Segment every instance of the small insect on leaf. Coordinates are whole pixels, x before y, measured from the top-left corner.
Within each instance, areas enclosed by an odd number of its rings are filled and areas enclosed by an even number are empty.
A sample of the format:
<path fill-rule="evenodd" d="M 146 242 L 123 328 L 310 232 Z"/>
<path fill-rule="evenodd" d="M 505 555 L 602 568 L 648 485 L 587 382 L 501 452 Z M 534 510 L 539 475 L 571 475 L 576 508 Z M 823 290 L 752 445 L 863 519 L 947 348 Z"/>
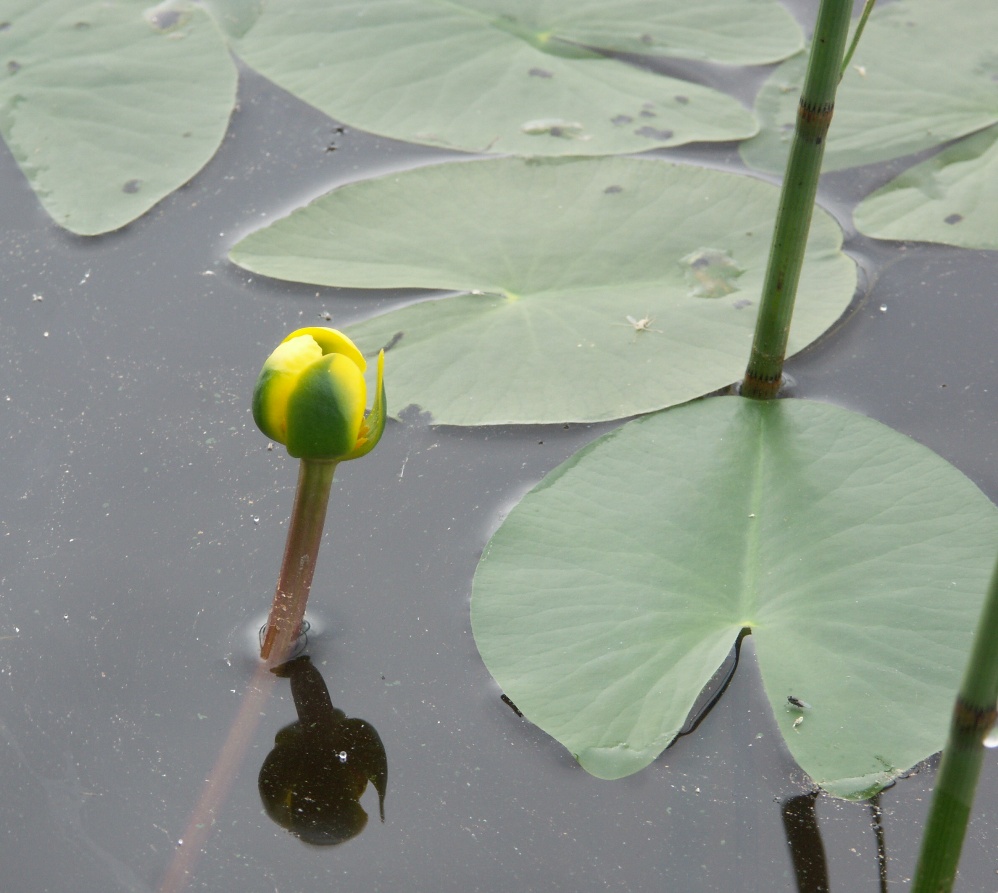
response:
<path fill-rule="evenodd" d="M 632 316 L 628 315 L 626 318 L 629 324 L 637 331 L 659 331 L 649 327 L 654 320 L 648 316 L 643 317 L 640 319 L 636 319 Z"/>
<path fill-rule="evenodd" d="M 811 709 L 811 705 L 793 695 L 788 695 L 787 700 L 790 707 L 794 709 L 802 711 Z"/>
<path fill-rule="evenodd" d="M 653 318 L 646 314 L 643 318 L 638 319 L 631 315 L 626 315 L 627 324 L 633 329 L 635 333 L 644 332 L 654 332 L 661 333 L 661 330 L 650 328 L 653 322 Z M 622 322 L 617 325 L 624 325 Z"/>

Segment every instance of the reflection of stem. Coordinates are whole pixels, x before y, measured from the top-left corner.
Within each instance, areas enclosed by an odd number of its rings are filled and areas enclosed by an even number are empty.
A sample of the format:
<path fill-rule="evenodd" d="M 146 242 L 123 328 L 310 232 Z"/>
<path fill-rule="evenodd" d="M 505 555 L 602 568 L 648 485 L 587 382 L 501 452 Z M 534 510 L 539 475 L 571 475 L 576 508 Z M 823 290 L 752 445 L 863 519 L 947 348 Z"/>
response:
<path fill-rule="evenodd" d="M 273 666 L 286 662 L 298 636 L 304 615 L 322 535 L 330 490 L 337 461 L 302 459 L 283 561 L 261 651 L 261 657 Z"/>
<path fill-rule="evenodd" d="M 298 658 L 274 670 L 277 674 L 289 677 L 292 696 L 301 726 L 311 734 L 326 731 L 339 726 L 346 718 L 345 713 L 334 706 L 322 675 L 307 656 Z"/>
<path fill-rule="evenodd" d="M 157 893 L 179 893 L 186 888 L 190 880 L 195 861 L 200 854 L 212 830 L 248 747 L 263 715 L 263 707 L 277 678 L 265 666 L 259 665 L 249 685 L 239 710 L 216 762 L 202 789 L 201 795 L 160 885 Z"/>
<path fill-rule="evenodd" d="M 878 792 L 869 802 L 871 814 L 871 823 L 875 834 L 879 872 L 879 893 L 888 893 L 887 858 L 883 823 L 883 814 L 880 804 L 880 793 Z"/>
<path fill-rule="evenodd" d="M 815 811 L 817 792 L 794 797 L 784 803 L 782 810 L 783 824 L 790 849 L 799 893 L 827 893 L 829 886 L 828 872 L 825 851 Z"/>
<path fill-rule="evenodd" d="M 830 888 L 826 856 L 815 810 L 818 791 L 790 798 L 782 808 L 783 823 L 791 852 L 799 893 L 827 893 Z M 879 875 L 879 890 L 883 893 L 887 892 L 887 858 L 879 793 L 869 801 L 872 826 L 876 840 Z"/>

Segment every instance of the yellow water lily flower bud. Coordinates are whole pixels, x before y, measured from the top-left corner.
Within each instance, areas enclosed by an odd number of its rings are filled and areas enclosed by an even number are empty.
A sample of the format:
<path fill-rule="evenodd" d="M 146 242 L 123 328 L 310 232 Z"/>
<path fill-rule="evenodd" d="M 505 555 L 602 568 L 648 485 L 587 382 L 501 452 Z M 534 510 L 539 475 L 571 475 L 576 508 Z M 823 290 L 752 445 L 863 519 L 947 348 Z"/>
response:
<path fill-rule="evenodd" d="M 287 447 L 289 454 L 295 458 L 340 461 L 358 458 L 373 449 L 384 429 L 386 416 L 383 377 L 383 350 L 379 355 L 374 405 L 365 417 L 367 391 L 364 376 L 367 364 L 356 345 L 340 331 L 323 327 L 306 327 L 290 333 L 265 361 L 253 393 L 252 408 L 254 419 L 264 434 Z"/>

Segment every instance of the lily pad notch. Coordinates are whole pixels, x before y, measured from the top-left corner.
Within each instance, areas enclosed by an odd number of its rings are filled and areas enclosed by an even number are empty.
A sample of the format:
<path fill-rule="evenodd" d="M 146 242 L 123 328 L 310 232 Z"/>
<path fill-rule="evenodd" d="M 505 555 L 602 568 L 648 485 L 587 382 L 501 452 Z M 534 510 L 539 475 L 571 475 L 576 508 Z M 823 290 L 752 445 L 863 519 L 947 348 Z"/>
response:
<path fill-rule="evenodd" d="M 524 714 L 563 743 L 588 771 L 602 778 L 619 778 L 647 766 L 677 735 L 698 695 L 745 627 L 754 637 L 763 682 L 782 736 L 801 767 L 826 791 L 845 798 L 867 798 L 942 746 L 952 698 L 992 565 L 998 515 L 990 501 L 946 461 L 879 423 L 834 407 L 797 400 L 776 400 L 820 168 L 849 24 L 850 2 L 822 0 L 774 236 L 750 362 L 742 386 L 751 397 L 708 398 L 631 422 L 569 458 L 521 501 L 490 540 L 475 575 L 472 600 L 472 628 L 485 664 Z"/>

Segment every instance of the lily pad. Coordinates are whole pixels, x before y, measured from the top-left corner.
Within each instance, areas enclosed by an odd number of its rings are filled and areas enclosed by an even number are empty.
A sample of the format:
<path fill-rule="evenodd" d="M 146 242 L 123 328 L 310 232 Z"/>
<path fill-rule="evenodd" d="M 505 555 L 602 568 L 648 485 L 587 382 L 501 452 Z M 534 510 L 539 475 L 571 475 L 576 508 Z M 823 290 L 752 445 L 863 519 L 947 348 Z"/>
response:
<path fill-rule="evenodd" d="M 533 160 L 507 159 L 435 165 L 342 187 L 238 243 L 229 256 L 243 267 L 269 276 L 319 284 L 365 288 L 409 287 L 453 290 L 459 294 L 408 306 L 350 328 L 350 334 L 367 354 L 390 344 L 389 366 L 406 371 L 392 378 L 393 405 L 418 404 L 440 424 L 470 425 L 606 420 L 651 411 L 708 393 L 740 378 L 748 355 L 778 198 L 775 187 L 751 178 L 653 160 L 594 158 Z M 815 213 L 790 341 L 794 353 L 826 331 L 848 306 L 857 282 L 854 263 L 841 252 L 841 232 L 831 217 L 819 210 Z"/>
<path fill-rule="evenodd" d="M 77 0 L 8 0 L 1 12 L 0 55 L 6 62 L 5 76 L 0 79 L 0 132 L 45 208 L 57 223 L 77 234 L 92 235 L 117 229 L 132 221 L 193 176 L 212 157 L 223 137 L 236 96 L 237 74 L 224 40 L 209 17 L 197 7 L 165 4 L 152 8 L 146 2 L 82 3 Z"/>
<path fill-rule="evenodd" d="M 854 212 L 854 224 L 862 232 L 875 238 L 940 242 L 967 248 L 998 250 L 998 126 L 993 126 L 946 149 L 929 159 L 909 169 L 862 201 Z"/>
<path fill-rule="evenodd" d="M 717 0 L 691 5 L 683 0 L 664 0 L 652 5 L 636 0 L 466 0 L 442 3 L 437 0 L 288 0 L 265 6 L 250 29 L 240 22 L 233 48 L 245 62 L 287 90 L 340 121 L 368 131 L 406 141 L 471 151 L 533 155 L 596 155 L 632 152 L 696 141 L 741 139 L 756 132 L 755 118 L 733 98 L 692 82 L 665 76 L 604 56 L 608 50 L 737 64 L 756 64 L 783 59 L 801 47 L 800 29 L 778 3 Z"/>
<path fill-rule="evenodd" d="M 902 1 L 875 8 L 838 92 L 823 165 L 824 171 L 847 168 L 911 154 L 975 132 L 998 122 L 998 56 L 981 34 L 998 33 L 998 4 L 969 0 L 951 0 L 945 4 Z M 757 95 L 756 112 L 763 126 L 758 136 L 741 145 L 742 158 L 753 168 L 774 172 L 783 171 L 791 139 L 806 61 L 802 53 L 777 68 Z"/>
<path fill-rule="evenodd" d="M 473 631 L 482 657 L 501 687 L 527 717 L 566 746 L 588 772 L 602 778 L 619 778 L 645 768 L 675 738 L 695 700 L 744 628 L 751 629 L 766 693 L 788 748 L 813 781 L 840 798 L 865 798 L 943 746 L 950 713 L 991 571 L 998 534 L 998 511 L 976 487 L 948 463 L 915 442 L 870 419 L 832 406 L 797 400 L 762 402 L 715 397 L 633 421 L 574 455 L 527 495 L 493 536 L 476 571 L 472 600 Z"/>

